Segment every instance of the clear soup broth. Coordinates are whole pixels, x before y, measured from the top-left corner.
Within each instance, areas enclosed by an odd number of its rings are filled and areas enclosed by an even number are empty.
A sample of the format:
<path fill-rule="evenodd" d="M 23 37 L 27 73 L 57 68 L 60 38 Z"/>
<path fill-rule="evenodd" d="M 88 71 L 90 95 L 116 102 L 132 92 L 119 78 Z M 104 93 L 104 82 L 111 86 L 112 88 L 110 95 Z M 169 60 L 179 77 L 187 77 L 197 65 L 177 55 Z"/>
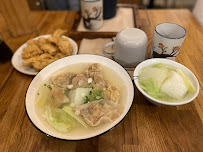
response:
<path fill-rule="evenodd" d="M 63 134 L 74 136 L 79 136 L 94 132 L 95 130 L 107 127 L 111 123 L 117 119 L 122 113 L 125 106 L 127 90 L 123 80 L 121 78 L 115 71 L 107 67 L 97 63 L 93 64 L 87 63 L 83 63 L 81 64 L 76 64 L 65 67 L 56 72 L 45 81 L 41 85 L 37 92 L 36 97 L 35 104 L 37 113 L 41 120 L 48 129 L 54 130 Z"/>

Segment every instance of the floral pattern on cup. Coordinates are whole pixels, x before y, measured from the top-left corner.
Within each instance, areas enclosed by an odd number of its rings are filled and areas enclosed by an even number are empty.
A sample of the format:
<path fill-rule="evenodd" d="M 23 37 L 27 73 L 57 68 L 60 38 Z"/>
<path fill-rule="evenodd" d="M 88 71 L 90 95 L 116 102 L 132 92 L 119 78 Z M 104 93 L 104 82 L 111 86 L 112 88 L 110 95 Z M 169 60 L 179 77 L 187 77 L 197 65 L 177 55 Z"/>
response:
<path fill-rule="evenodd" d="M 83 17 L 83 21 L 86 28 L 91 29 L 92 29 L 93 24 L 92 26 L 91 22 L 94 20 L 95 20 L 99 22 L 103 21 L 102 20 L 102 7 L 98 7 L 94 6 L 93 8 L 88 10 L 86 9 L 84 10 Z"/>
<path fill-rule="evenodd" d="M 180 49 L 180 46 L 174 46 L 172 50 L 172 53 L 169 55 L 176 56 Z"/>
<path fill-rule="evenodd" d="M 186 35 L 186 29 L 181 26 L 177 24 L 173 23 L 161 23 L 157 25 L 156 25 L 153 36 L 151 49 L 149 58 L 166 58 L 175 61 L 178 54 L 179 54 L 180 50 L 181 47 Z"/>
<path fill-rule="evenodd" d="M 166 47 L 161 43 L 160 42 L 158 47 L 161 48 L 162 52 L 161 54 L 163 54 L 167 51 L 165 50 L 169 47 Z"/>
<path fill-rule="evenodd" d="M 157 47 L 154 46 L 154 43 L 152 43 L 152 47 L 151 48 L 153 52 L 153 57 L 158 58 L 163 58 L 172 57 L 176 57 L 176 56 L 178 53 L 180 49 L 180 46 L 173 46 L 173 48 L 170 54 L 166 54 L 168 47 L 163 45 L 163 43 L 159 43 L 158 48 L 162 49 L 161 50 L 161 54 L 160 54 L 157 52 L 153 50 Z"/>

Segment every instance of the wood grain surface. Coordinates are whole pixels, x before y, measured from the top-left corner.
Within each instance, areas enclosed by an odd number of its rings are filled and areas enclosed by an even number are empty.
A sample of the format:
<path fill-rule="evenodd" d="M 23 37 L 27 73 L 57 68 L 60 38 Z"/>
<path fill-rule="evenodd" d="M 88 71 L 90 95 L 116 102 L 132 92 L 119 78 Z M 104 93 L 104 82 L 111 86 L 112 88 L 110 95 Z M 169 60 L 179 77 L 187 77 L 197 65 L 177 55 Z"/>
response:
<path fill-rule="evenodd" d="M 20 0 L 16 1 L 12 0 L 1 0 L 0 7 L 0 11 L 1 9 L 2 15 L 3 15 L 8 27 L 9 27 L 11 34 L 16 37 L 22 35 L 26 33 L 31 33 L 35 31 L 36 31 L 35 26 L 32 21 L 32 19 L 30 15 L 30 11 L 27 3 L 26 0 Z"/>
<path fill-rule="evenodd" d="M 91 152 L 131 152 L 138 151 L 143 152 L 154 151 L 158 152 L 165 151 L 169 152 L 184 151 L 193 151 L 198 152 L 203 150 L 203 95 L 202 91 L 203 83 L 203 60 L 202 56 L 203 40 L 203 29 L 193 16 L 190 11 L 183 9 L 180 10 L 148 10 L 150 25 L 142 28 L 146 33 L 148 37 L 148 54 L 151 45 L 154 29 L 157 24 L 163 22 L 171 22 L 176 23 L 186 28 L 187 34 L 182 46 L 181 50 L 177 58 L 177 62 L 181 63 L 190 69 L 198 78 L 200 85 L 200 92 L 197 98 L 192 102 L 188 104 L 180 106 L 163 106 L 159 107 L 151 104 L 145 99 L 137 89 L 135 89 L 135 96 L 132 108 L 124 120 L 114 129 L 98 137 L 82 141 L 64 141 L 48 137 L 36 129 L 29 120 L 25 111 L 25 97 L 26 91 L 33 77 L 20 73 L 13 68 L 10 62 L 4 64 L 0 64 L 0 152 L 15 151 L 35 151 L 33 152 L 46 151 Z M 4 20 L 3 15 L 0 13 L 0 32 L 3 36 L 5 41 L 14 52 L 21 45 L 29 39 L 38 35 L 51 33 L 56 29 L 61 27 L 71 30 L 78 12 L 64 11 L 54 11 L 50 12 L 46 11 L 36 11 L 29 13 L 32 17 L 36 32 L 18 37 L 13 37 L 7 24 Z M 80 35 L 78 39 L 78 44 L 81 37 Z M 139 13 L 145 13 L 140 10 Z"/>

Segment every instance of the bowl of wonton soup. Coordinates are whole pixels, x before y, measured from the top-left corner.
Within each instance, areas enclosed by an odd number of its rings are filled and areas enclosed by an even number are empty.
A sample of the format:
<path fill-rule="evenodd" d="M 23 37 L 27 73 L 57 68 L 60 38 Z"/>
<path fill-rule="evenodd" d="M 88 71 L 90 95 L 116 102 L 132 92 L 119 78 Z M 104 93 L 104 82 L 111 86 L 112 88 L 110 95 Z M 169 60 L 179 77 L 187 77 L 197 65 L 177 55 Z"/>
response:
<path fill-rule="evenodd" d="M 66 57 L 58 60 L 48 65 L 37 74 L 30 84 L 27 91 L 25 99 L 25 107 L 28 117 L 33 125 L 39 130 L 49 136 L 64 140 L 80 140 L 92 138 L 103 134 L 109 131 L 118 125 L 125 117 L 129 111 L 132 105 L 134 96 L 134 89 L 132 81 L 129 75 L 125 69 L 117 63 L 105 57 L 94 55 L 80 54 L 82 55 L 75 55 Z"/>

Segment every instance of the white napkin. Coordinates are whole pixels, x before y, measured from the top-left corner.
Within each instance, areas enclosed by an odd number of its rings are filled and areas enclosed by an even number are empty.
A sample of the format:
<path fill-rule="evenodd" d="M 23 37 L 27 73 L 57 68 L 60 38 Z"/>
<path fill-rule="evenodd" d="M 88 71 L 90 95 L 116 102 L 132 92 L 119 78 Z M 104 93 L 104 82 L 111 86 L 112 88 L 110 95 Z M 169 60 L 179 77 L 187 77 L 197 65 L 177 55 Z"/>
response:
<path fill-rule="evenodd" d="M 77 31 L 89 31 L 94 32 L 92 31 L 99 32 L 118 32 L 125 28 L 133 28 L 134 26 L 133 9 L 131 8 L 117 8 L 117 12 L 115 17 L 103 21 L 103 24 L 101 28 L 97 30 L 89 30 L 84 27 L 83 22 L 81 17 L 81 19 L 79 25 L 77 29 Z"/>
<path fill-rule="evenodd" d="M 102 54 L 102 49 L 105 44 L 112 41 L 112 39 L 110 38 L 99 38 L 95 39 L 82 39 L 80 43 L 79 52 L 79 54 L 94 54 L 104 56 L 103 52 Z"/>

